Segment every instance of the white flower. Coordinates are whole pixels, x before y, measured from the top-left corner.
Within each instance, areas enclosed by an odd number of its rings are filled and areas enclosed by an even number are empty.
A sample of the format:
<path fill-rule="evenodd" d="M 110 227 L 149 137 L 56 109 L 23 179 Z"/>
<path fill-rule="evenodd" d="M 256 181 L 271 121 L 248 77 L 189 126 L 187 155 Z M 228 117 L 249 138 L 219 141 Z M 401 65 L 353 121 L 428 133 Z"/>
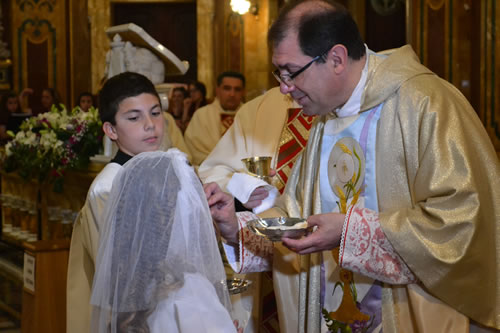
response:
<path fill-rule="evenodd" d="M 26 139 L 24 140 L 24 144 L 32 146 L 36 146 L 38 142 L 38 138 L 36 134 L 30 131 L 26 133 Z"/>
<path fill-rule="evenodd" d="M 8 142 L 5 146 L 6 157 L 7 156 L 13 155 L 12 154 L 11 148 L 12 146 L 12 142 Z"/>

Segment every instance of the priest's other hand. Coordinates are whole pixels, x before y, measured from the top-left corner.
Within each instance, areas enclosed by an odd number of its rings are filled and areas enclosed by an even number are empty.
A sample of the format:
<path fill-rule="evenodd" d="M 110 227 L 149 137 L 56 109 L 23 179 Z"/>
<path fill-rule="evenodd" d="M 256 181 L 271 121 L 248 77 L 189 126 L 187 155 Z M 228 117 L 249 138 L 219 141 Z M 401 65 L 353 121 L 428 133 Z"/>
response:
<path fill-rule="evenodd" d="M 298 239 L 283 238 L 282 240 L 284 245 L 293 251 L 302 254 L 306 254 L 328 250 L 331 250 L 339 246 L 345 218 L 345 214 L 335 213 L 329 213 L 325 214 L 312 215 L 307 220 L 309 227 L 317 226 L 316 230 L 305 237 Z"/>
<path fill-rule="evenodd" d="M 248 209 L 252 209 L 259 206 L 265 198 L 269 195 L 269 191 L 264 187 L 257 187 L 251 194 L 248 201 L 242 205 Z"/>
<path fill-rule="evenodd" d="M 235 212 L 234 199 L 231 195 L 222 191 L 216 183 L 208 183 L 204 185 L 204 190 L 211 213 L 213 219 L 223 238 L 229 243 L 238 244 L 238 220 Z"/>
<path fill-rule="evenodd" d="M 257 187 L 251 194 L 247 202 L 242 204 L 244 207 L 248 209 L 252 209 L 258 207 L 262 202 L 269 195 L 269 191 L 263 187 Z M 276 175 L 276 171 L 275 169 L 271 169 L 268 176 L 272 178 Z"/>

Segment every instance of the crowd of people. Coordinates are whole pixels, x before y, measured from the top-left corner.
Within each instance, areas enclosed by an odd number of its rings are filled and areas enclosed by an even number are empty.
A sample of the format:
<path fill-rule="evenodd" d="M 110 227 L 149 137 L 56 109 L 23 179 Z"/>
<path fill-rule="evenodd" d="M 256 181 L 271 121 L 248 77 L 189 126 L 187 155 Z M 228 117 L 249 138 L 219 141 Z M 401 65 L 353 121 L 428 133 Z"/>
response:
<path fill-rule="evenodd" d="M 74 224 L 70 248 L 67 290 L 67 332 L 258 332 L 263 321 L 263 281 L 251 274 L 271 272 L 280 332 L 493 332 L 500 329 L 499 255 L 500 233 L 500 164 L 494 148 L 478 116 L 459 90 L 422 65 L 409 45 L 381 53 L 373 52 L 363 41 L 351 14 L 341 5 L 331 0 L 287 1 L 267 33 L 278 86 L 245 104 L 245 76 L 235 71 L 220 72 L 213 101 L 209 101 L 204 83 L 194 82 L 172 89 L 168 110 L 164 112 L 153 83 L 140 73 L 125 72 L 107 79 L 98 95 L 99 110 L 104 132 L 118 147 L 118 152 L 93 181 L 85 203 Z M 279 216 L 305 218 L 310 231 L 302 237 L 274 242 L 253 233 L 247 225 L 250 220 Z M 236 273 L 255 282 L 245 307 L 228 294 L 223 261 Z M 249 175 L 241 159 L 254 156 L 271 156 L 270 184 Z M 17 94 L 6 94 L 2 100 L 1 138 L 9 128 L 9 116 L 23 112 Z M 42 104 L 46 109 L 60 104 L 53 89 L 42 92 Z M 83 93 L 78 100 L 83 112 L 95 103 L 92 94 Z"/>

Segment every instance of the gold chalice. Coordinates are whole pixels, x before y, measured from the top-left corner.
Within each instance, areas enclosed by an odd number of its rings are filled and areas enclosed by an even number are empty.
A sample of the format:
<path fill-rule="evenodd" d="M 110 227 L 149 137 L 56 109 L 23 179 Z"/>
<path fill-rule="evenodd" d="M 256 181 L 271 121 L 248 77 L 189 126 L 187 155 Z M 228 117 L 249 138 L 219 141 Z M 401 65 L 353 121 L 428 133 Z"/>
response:
<path fill-rule="evenodd" d="M 253 176 L 263 180 L 270 184 L 272 179 L 268 176 L 271 168 L 271 163 L 272 157 L 266 156 L 255 156 L 253 157 L 245 158 L 241 160 L 244 164 L 249 174 Z"/>

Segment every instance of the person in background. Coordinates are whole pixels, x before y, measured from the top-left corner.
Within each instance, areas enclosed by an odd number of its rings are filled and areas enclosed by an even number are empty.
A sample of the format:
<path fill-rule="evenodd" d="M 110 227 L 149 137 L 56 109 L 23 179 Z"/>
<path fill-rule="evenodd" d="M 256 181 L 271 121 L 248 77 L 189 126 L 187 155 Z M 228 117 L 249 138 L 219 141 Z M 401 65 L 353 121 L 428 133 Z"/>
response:
<path fill-rule="evenodd" d="M 52 110 L 53 104 L 57 110 L 61 111 L 66 107 L 62 104 L 59 93 L 55 89 L 51 88 L 43 88 L 40 99 L 40 109 L 34 110 L 29 106 L 28 99 L 29 96 L 34 94 L 33 88 L 25 88 L 21 93 L 21 101 L 23 110 L 27 113 L 31 113 L 35 114 L 44 113 Z"/>
<path fill-rule="evenodd" d="M 207 105 L 206 92 L 206 85 L 199 81 L 194 81 L 189 83 L 188 87 L 189 97 L 184 100 L 185 106 L 183 117 L 183 123 L 187 125 L 191 119 L 196 110 L 206 105 Z"/>
<path fill-rule="evenodd" d="M 20 105 L 20 97 L 16 93 L 12 91 L 8 91 L 3 94 L 0 100 L 0 142 L 4 143 L 11 138 L 7 133 L 7 131 L 11 131 L 15 134 L 19 129 L 20 124 L 31 114 L 23 112 L 23 111 Z"/>
<path fill-rule="evenodd" d="M 64 110 L 64 105 L 62 104 L 60 96 L 58 92 L 53 88 L 43 88 L 42 93 L 41 100 L 42 106 L 45 110 L 44 112 L 52 110 L 52 106 L 54 106 L 60 111 Z"/>
<path fill-rule="evenodd" d="M 169 105 L 167 112 L 171 114 L 175 120 L 176 124 L 183 134 L 186 128 L 186 127 L 183 121 L 183 116 L 185 108 L 184 100 L 188 98 L 189 94 L 185 88 L 181 86 L 179 86 L 172 89 Z"/>
<path fill-rule="evenodd" d="M 82 111 L 87 112 L 90 107 L 95 107 L 94 104 L 94 100 L 93 95 L 89 92 L 84 92 L 80 94 L 78 100 L 78 105 L 77 105 Z"/>
<path fill-rule="evenodd" d="M 184 135 L 186 144 L 191 153 L 193 160 L 193 165 L 199 166 L 212 150 L 220 139 L 232 124 L 237 111 L 241 105 L 244 98 L 245 90 L 245 77 L 240 72 L 223 72 L 217 77 L 216 98 L 214 102 L 199 109 L 195 112 L 188 126 Z"/>

